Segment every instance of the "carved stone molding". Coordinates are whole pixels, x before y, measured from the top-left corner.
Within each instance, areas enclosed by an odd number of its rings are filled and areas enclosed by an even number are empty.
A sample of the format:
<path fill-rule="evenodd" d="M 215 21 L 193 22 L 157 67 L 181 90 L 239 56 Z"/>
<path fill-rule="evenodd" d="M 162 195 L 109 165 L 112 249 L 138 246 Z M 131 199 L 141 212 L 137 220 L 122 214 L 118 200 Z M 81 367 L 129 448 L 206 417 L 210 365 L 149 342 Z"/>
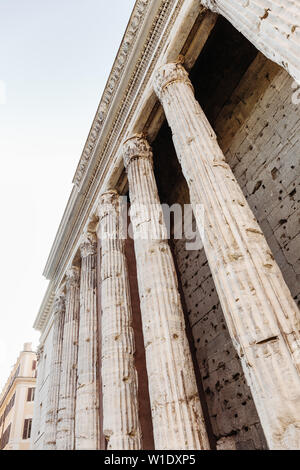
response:
<path fill-rule="evenodd" d="M 155 74 L 154 83 L 154 89 L 156 93 L 161 101 L 163 90 L 170 84 L 174 82 L 183 82 L 189 85 L 193 89 L 192 84 L 189 78 L 188 72 L 182 67 L 181 62 L 176 62 L 172 63 L 169 63 L 158 68 Z"/>
<path fill-rule="evenodd" d="M 128 179 L 131 204 L 144 208 L 130 213 L 133 229 L 135 250 L 137 265 L 137 273 L 145 348 L 155 446 L 156 450 L 186 449 L 184 450 L 208 449 L 209 445 L 196 383 L 188 341 L 186 336 L 184 319 L 175 267 L 171 251 L 166 238 L 166 231 L 153 168 L 152 152 L 149 144 L 143 136 L 135 136 L 124 143 L 124 158 L 128 173 Z"/>
<path fill-rule="evenodd" d="M 90 161 L 93 155 L 107 116 L 108 116 L 112 102 L 122 78 L 124 69 L 132 52 L 136 46 L 138 34 L 149 11 L 153 7 L 153 3 L 149 0 L 137 0 L 133 14 L 113 67 L 92 126 L 92 129 L 89 135 L 73 181 L 76 186 L 80 187 Z M 147 61 L 151 56 L 154 66 L 155 60 L 152 55 L 159 41 L 163 44 L 169 34 L 169 29 L 164 29 L 165 23 L 171 18 L 170 28 L 174 22 L 185 0 L 165 0 L 160 4 L 159 12 L 155 18 L 153 25 L 146 42 L 146 46 L 142 56 L 136 63 L 137 65 L 127 89 L 119 110 L 118 116 L 114 121 L 119 130 L 124 118 L 124 110 L 126 116 L 128 109 L 128 104 L 132 99 L 147 67 Z M 114 128 L 113 136 L 116 134 Z M 175 12 L 173 9 L 176 4 Z"/>
<path fill-rule="evenodd" d="M 216 0 L 201 0 L 201 4 L 206 8 L 214 12 L 218 12 L 218 9 L 216 4 Z"/>
<path fill-rule="evenodd" d="M 116 59 L 114 64 L 100 103 L 91 131 L 89 135 L 79 164 L 74 177 L 74 183 L 79 186 L 88 164 L 98 139 L 110 106 L 112 99 L 119 84 L 125 66 L 136 42 L 137 37 L 146 15 L 147 10 L 151 4 L 151 0 L 138 0 L 136 4 L 127 29 Z"/>
<path fill-rule="evenodd" d="M 64 293 L 62 292 L 61 292 L 55 296 L 53 307 L 53 314 L 55 315 L 59 314 L 63 311 L 65 310 L 65 301 L 66 297 Z"/>
<path fill-rule="evenodd" d="M 83 236 L 82 238 L 82 242 L 80 248 L 81 257 L 84 258 L 88 257 L 88 256 L 96 254 L 97 248 L 97 238 L 95 234 L 90 232 L 86 232 Z"/>
<path fill-rule="evenodd" d="M 75 448 L 78 450 L 94 450 L 99 449 L 100 441 L 99 407 L 100 397 L 98 378 L 99 369 L 98 358 L 98 320 L 97 297 L 97 239 L 95 233 L 88 232 L 84 234 L 81 251 L 80 304 L 80 314 L 78 344 L 77 381 L 75 422 Z"/>
<path fill-rule="evenodd" d="M 99 222 L 97 229 L 97 235 L 99 239 L 103 241 L 108 238 L 111 240 L 115 240 L 119 238 L 123 240 L 126 239 L 127 215 L 127 205 L 122 203 L 123 199 L 116 190 L 112 189 L 102 194 L 100 197 L 98 208 Z M 125 199 L 127 201 L 126 196 Z"/>
<path fill-rule="evenodd" d="M 125 85 L 122 89 L 116 84 L 113 98 L 106 112 L 106 117 L 102 114 L 103 121 L 99 135 L 93 144 L 88 140 L 85 148 L 92 145 L 88 159 L 84 165 L 84 169 L 73 190 L 66 210 L 44 270 L 44 276 L 48 279 L 61 280 L 68 265 L 68 261 L 72 256 L 71 250 L 77 249 L 79 240 L 86 224 L 86 219 L 89 215 L 92 204 L 96 204 L 100 185 L 109 172 L 118 148 L 123 142 L 126 137 L 126 131 L 140 103 L 144 93 L 148 86 L 157 63 L 166 46 L 169 37 L 186 1 L 182 0 L 158 0 L 154 2 L 148 2 L 144 14 L 143 22 L 140 26 L 139 37 L 142 29 L 144 34 L 140 42 L 135 40 L 130 58 L 135 55 L 132 63 L 126 65 L 126 77 L 123 69 L 119 83 Z M 45 324 L 47 312 L 44 316 L 40 315 L 39 322 L 39 329 Z M 97 115 L 92 125 L 92 132 L 96 123 Z M 204 9 L 199 3 L 199 12 Z M 86 159 L 82 156 L 79 165 Z M 80 191 L 84 189 L 85 197 Z M 112 110 L 112 104 L 117 104 Z"/>
<path fill-rule="evenodd" d="M 134 341 L 134 332 L 132 326 L 132 313 L 129 280 L 125 250 L 125 240 L 121 236 L 119 219 L 120 197 L 116 191 L 108 191 L 101 196 L 100 210 L 102 214 L 99 224 L 99 235 L 104 236 L 101 240 L 101 309 L 102 313 L 101 324 L 102 383 L 103 397 L 103 432 L 107 442 L 107 450 L 137 450 L 142 448 L 142 440 L 139 417 L 137 372 L 135 368 L 134 357 L 135 348 Z"/>
<path fill-rule="evenodd" d="M 150 160 L 153 165 L 153 153 L 150 145 L 145 137 L 140 134 L 138 134 L 131 137 L 124 142 L 123 147 L 124 165 L 127 170 L 129 164 L 134 160 L 139 159 L 143 159 Z"/>
<path fill-rule="evenodd" d="M 119 212 L 119 195 L 117 190 L 111 189 L 101 194 L 99 201 L 98 211 L 99 219 L 100 221 L 103 217 L 107 216 L 110 211 L 111 210 Z"/>
<path fill-rule="evenodd" d="M 60 379 L 59 386 L 59 396 L 57 417 L 56 446 L 57 450 L 73 450 L 75 446 L 75 411 L 76 395 L 77 373 L 78 337 L 80 310 L 80 269 L 74 266 L 66 273 L 66 308 L 63 335 L 61 357 Z"/>
<path fill-rule="evenodd" d="M 164 90 L 161 100 L 167 120 L 172 132 L 175 147 L 191 196 L 191 202 L 198 227 L 205 234 L 202 238 L 204 248 L 222 308 L 232 340 L 238 354 L 257 409 L 266 438 L 270 449 L 290 449 L 299 447 L 300 437 L 298 424 L 300 420 L 300 409 L 294 405 L 300 398 L 299 353 L 300 349 L 299 322 L 299 312 L 272 253 L 240 187 L 219 146 L 213 130 L 187 82 L 174 81 Z M 204 207 L 205 215 L 204 221 L 197 208 Z"/>

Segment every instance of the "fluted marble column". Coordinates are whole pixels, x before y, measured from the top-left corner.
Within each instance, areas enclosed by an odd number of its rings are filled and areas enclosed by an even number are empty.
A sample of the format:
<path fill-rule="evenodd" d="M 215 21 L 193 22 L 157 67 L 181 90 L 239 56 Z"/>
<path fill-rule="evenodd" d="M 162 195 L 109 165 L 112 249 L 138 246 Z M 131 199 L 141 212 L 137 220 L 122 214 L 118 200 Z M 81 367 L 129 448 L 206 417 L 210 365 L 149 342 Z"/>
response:
<path fill-rule="evenodd" d="M 152 151 L 146 139 L 141 136 L 135 136 L 124 143 L 124 162 L 127 169 L 131 204 L 131 218 L 135 240 L 138 280 L 146 356 L 155 445 L 155 449 L 208 449 L 209 445 L 196 383 L 191 355 L 185 329 L 185 322 L 177 283 L 177 279 L 173 260 L 166 236 L 166 231 L 153 170 Z"/>
<path fill-rule="evenodd" d="M 205 211 L 204 227 L 205 233 L 203 241 L 204 247 L 224 313 L 234 345 L 239 354 L 264 430 L 270 448 L 299 448 L 300 399 L 299 362 L 299 311 L 288 289 L 260 228 L 217 142 L 216 136 L 200 106 L 194 97 L 193 89 L 187 73 L 181 64 L 168 64 L 158 69 L 155 80 L 155 90 L 163 105 L 168 122 L 172 130 L 176 151 L 189 187 L 192 204 L 199 229 L 203 227 L 203 221 L 199 216 L 198 205 L 203 204 Z"/>
<path fill-rule="evenodd" d="M 76 450 L 99 450 L 100 440 L 99 407 L 99 390 L 97 377 L 98 369 L 98 328 L 97 297 L 96 293 L 97 287 L 97 274 L 96 270 L 97 256 L 97 242 L 96 235 L 92 233 L 86 233 L 83 238 L 80 249 L 81 257 L 80 305 L 80 318 L 78 352 L 78 372 L 76 402 L 75 427 L 75 444 Z"/>
<path fill-rule="evenodd" d="M 42 386 L 43 380 L 43 359 L 44 345 L 43 343 L 38 346 L 36 353 L 37 357 L 36 377 L 37 376 L 36 384 L 34 405 L 32 425 L 31 435 L 32 445 L 32 449 L 35 450 L 36 448 L 36 444 L 40 435 L 41 431 L 45 425 L 45 417 L 42 422 L 40 406 L 40 390 Z M 1 435 L 1 429 L 0 432 Z M 44 445 L 44 439 L 43 442 Z"/>
<path fill-rule="evenodd" d="M 139 420 L 138 399 L 137 391 L 138 387 L 137 374 L 134 363 L 134 356 L 135 348 L 132 324 L 132 315 L 127 266 L 125 255 L 125 240 L 121 239 L 120 208 L 120 197 L 116 191 L 108 191 L 101 196 L 99 208 L 99 220 L 98 235 L 101 240 L 101 291 L 102 321 L 101 325 L 102 333 L 102 376 L 103 398 L 103 430 L 107 443 L 108 450 L 138 450 L 142 448 L 142 438 Z"/>
<path fill-rule="evenodd" d="M 56 450 L 56 444 L 57 418 L 58 412 L 60 383 L 61 373 L 62 353 L 63 337 L 65 317 L 65 294 L 61 292 L 56 297 L 54 301 L 53 312 L 54 317 L 53 324 L 52 356 L 49 377 L 49 385 L 47 401 L 44 441 L 44 450 Z"/>
<path fill-rule="evenodd" d="M 200 0 L 203 5 L 213 11 L 222 15 L 239 31 L 245 36 L 267 57 L 283 67 L 300 83 L 300 56 L 299 52 L 300 44 L 300 34 L 299 30 L 300 20 L 300 5 L 299 0 L 207 0 Z"/>
<path fill-rule="evenodd" d="M 80 269 L 76 267 L 72 267 L 66 274 L 66 307 L 64 331 L 63 335 L 62 364 L 59 400 L 57 428 L 56 447 L 59 450 L 73 450 L 75 447 L 75 409 L 76 397 L 77 375 L 78 340 L 79 320 L 79 313 L 80 305 L 79 301 Z"/>

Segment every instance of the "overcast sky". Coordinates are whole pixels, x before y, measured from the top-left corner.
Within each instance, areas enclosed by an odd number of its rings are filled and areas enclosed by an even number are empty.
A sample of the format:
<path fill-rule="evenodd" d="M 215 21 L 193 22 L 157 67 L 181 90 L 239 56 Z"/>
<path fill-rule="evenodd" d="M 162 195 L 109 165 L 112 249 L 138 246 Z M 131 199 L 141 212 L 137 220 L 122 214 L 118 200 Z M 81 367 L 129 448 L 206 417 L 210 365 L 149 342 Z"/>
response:
<path fill-rule="evenodd" d="M 72 187 L 72 179 L 107 79 L 135 2 L 130 0 L 0 0 L 0 141 L 1 175 L 0 193 L 1 209 L 1 247 L 0 292 L 1 296 L 0 331 L 0 388 L 3 386 L 17 357 L 25 342 L 32 342 L 35 348 L 38 344 L 39 335 L 32 327 L 48 283 L 41 275 Z"/>

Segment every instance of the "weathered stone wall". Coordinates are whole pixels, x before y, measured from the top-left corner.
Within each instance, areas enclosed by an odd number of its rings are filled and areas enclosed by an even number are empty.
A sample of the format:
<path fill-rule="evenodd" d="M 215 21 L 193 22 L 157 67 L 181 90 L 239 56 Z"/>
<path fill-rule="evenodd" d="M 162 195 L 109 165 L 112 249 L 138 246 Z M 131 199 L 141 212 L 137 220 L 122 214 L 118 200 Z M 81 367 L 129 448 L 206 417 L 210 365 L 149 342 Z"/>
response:
<path fill-rule="evenodd" d="M 220 20 L 191 74 L 197 98 L 205 111 L 218 136 L 219 143 L 252 209 L 258 220 L 294 298 L 299 302 L 299 259 L 300 255 L 299 226 L 299 197 L 297 193 L 299 182 L 299 133 L 300 121 L 299 106 L 295 105 L 295 91 L 292 87 L 293 81 L 285 71 L 256 52 L 253 47 L 224 21 Z M 202 379 L 204 394 L 211 425 L 218 448 L 257 449 L 266 448 L 266 443 L 253 400 L 239 361 L 228 332 L 204 251 L 186 251 L 184 239 L 172 243 L 185 305 L 186 315 L 191 326 L 196 350 L 196 357 Z M 164 125 L 154 144 L 155 166 L 161 200 L 170 204 L 177 202 L 184 204 L 189 202 L 188 189 L 178 164 L 169 129 Z"/>

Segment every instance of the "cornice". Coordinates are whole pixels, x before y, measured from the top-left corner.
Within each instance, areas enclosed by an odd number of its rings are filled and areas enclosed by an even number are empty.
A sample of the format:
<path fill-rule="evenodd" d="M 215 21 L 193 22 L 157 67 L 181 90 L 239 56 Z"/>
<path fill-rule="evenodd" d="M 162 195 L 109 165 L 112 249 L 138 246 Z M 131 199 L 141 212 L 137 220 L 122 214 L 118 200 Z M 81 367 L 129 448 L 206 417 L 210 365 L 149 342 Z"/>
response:
<path fill-rule="evenodd" d="M 91 129 L 86 142 L 78 165 L 73 179 L 73 183 L 80 188 L 84 176 L 90 161 L 93 157 L 96 147 L 96 145 L 100 138 L 104 123 L 112 105 L 113 99 L 116 94 L 118 87 L 123 76 L 123 73 L 136 44 L 138 37 L 148 13 L 149 8 L 153 8 L 153 0 L 137 0 L 135 5 L 115 60 L 94 119 Z"/>
<path fill-rule="evenodd" d="M 112 93 L 109 79 L 98 109 L 102 109 L 103 97 L 107 95 L 107 90 L 111 90 L 111 100 L 106 114 L 101 116 L 103 120 L 98 135 L 91 149 L 93 151 L 86 163 L 80 179 L 80 184 L 74 186 L 43 273 L 48 280 L 58 276 L 61 269 L 61 254 L 69 251 L 73 233 L 77 228 L 77 221 L 82 219 L 84 209 L 82 203 L 90 200 L 91 187 L 98 186 L 108 169 L 109 157 L 116 146 L 120 145 L 120 135 L 123 139 L 126 128 L 126 123 L 136 108 L 138 100 L 146 86 L 164 45 L 183 4 L 190 0 L 156 0 L 151 2 L 151 8 L 146 8 L 150 2 L 143 2 L 145 18 L 140 21 L 140 28 L 136 34 L 135 39 L 128 50 L 128 59 L 122 70 L 122 74 Z M 140 9 L 140 2 L 137 0 L 131 19 L 136 16 L 135 12 L 136 8 Z M 93 123 L 97 123 L 97 113 Z M 199 5 L 198 0 L 192 0 Z M 122 44 L 127 35 L 125 34 Z"/>
<path fill-rule="evenodd" d="M 158 101 L 154 93 L 152 83 L 154 70 L 166 60 L 175 60 L 185 43 L 196 20 L 203 17 L 204 21 L 209 14 L 197 0 L 153 0 L 150 9 L 148 2 L 143 2 L 145 18 L 141 19 L 131 42 L 128 46 L 127 57 L 113 90 L 109 79 L 89 135 L 90 138 L 94 126 L 99 121 L 99 109 L 102 113 L 101 103 L 107 100 L 107 89 L 111 90 L 109 106 L 101 116 L 102 120 L 96 138 L 94 132 L 94 141 L 89 158 L 84 157 L 85 167 L 81 167 L 80 183 L 77 175 L 70 197 L 61 222 L 43 274 L 50 282 L 34 326 L 38 330 L 45 331 L 45 323 L 50 317 L 54 293 L 61 282 L 74 256 L 80 247 L 81 236 L 85 229 L 93 210 L 97 210 L 99 195 L 111 187 L 107 182 L 111 177 L 116 182 L 124 169 L 122 155 L 120 150 L 125 139 L 132 134 L 134 123 L 145 121 Z M 210 16 L 203 30 L 194 37 L 193 52 L 185 58 L 192 64 L 196 59 L 207 38 L 215 20 Z M 135 14 L 136 9 L 142 5 L 137 1 L 130 23 Z M 122 46 L 112 69 L 115 69 Z M 126 32 L 122 44 L 127 38 Z M 149 105 L 145 104 L 144 100 L 149 101 Z M 126 31 L 130 30 L 130 24 Z M 143 112 L 146 106 L 147 112 Z M 90 140 L 88 145 L 92 145 Z"/>

